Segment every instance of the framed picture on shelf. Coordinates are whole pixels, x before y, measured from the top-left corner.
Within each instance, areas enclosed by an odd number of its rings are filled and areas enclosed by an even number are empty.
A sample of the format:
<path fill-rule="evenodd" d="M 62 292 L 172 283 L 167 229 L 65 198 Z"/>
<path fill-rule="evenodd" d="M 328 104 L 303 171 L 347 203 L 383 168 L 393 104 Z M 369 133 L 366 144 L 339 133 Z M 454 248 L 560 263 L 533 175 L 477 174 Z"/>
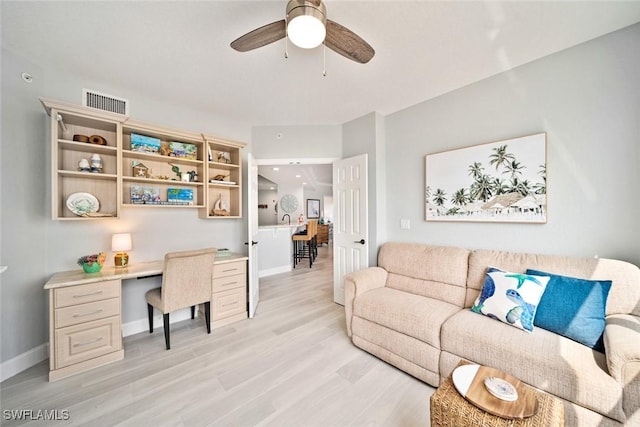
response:
<path fill-rule="evenodd" d="M 307 218 L 310 219 L 316 219 L 320 217 L 320 200 L 318 199 L 307 199 Z"/>
<path fill-rule="evenodd" d="M 131 203 L 136 204 L 156 204 L 160 202 L 160 195 L 159 188 L 155 187 L 141 186 L 136 186 L 132 185 L 130 191 Z"/>
<path fill-rule="evenodd" d="M 161 144 L 160 139 L 153 137 L 132 133 L 131 136 L 131 151 L 153 154 L 158 154 L 160 150 Z"/>
<path fill-rule="evenodd" d="M 425 221 L 517 222 L 524 223 L 547 223 L 546 139 L 546 133 L 531 135 L 426 155 L 425 160 Z"/>

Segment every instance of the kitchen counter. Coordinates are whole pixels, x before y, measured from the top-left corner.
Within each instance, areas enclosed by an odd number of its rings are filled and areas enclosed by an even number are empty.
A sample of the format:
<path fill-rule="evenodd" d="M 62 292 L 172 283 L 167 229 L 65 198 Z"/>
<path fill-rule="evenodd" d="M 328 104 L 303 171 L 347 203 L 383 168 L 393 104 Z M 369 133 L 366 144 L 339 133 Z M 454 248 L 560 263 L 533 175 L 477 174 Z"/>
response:
<path fill-rule="evenodd" d="M 277 225 L 264 225 L 258 227 L 258 273 L 259 277 L 264 277 L 285 272 L 291 271 L 293 267 L 292 258 L 292 241 L 291 236 L 296 233 L 298 229 L 302 229 L 307 225 L 290 224 L 279 224 Z"/>
<path fill-rule="evenodd" d="M 264 229 L 268 229 L 293 228 L 304 227 L 307 225 L 305 224 L 300 225 L 296 224 L 279 224 L 275 225 L 261 225 L 257 228 L 260 230 Z"/>

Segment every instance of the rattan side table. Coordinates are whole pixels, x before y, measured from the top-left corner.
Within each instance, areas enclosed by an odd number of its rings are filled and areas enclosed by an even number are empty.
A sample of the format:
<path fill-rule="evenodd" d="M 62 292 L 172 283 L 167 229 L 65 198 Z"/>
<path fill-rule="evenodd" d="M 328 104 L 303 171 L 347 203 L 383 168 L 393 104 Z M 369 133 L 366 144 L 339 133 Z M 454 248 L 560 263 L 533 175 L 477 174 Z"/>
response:
<path fill-rule="evenodd" d="M 564 427 L 564 406 L 560 400 L 546 393 L 534 390 L 538 404 L 538 410 L 536 414 L 530 417 L 522 419 L 507 419 L 492 415 L 477 407 L 460 395 L 454 386 L 451 376 L 449 376 L 430 397 L 431 427 Z M 459 366 L 468 363 L 463 361 Z"/>

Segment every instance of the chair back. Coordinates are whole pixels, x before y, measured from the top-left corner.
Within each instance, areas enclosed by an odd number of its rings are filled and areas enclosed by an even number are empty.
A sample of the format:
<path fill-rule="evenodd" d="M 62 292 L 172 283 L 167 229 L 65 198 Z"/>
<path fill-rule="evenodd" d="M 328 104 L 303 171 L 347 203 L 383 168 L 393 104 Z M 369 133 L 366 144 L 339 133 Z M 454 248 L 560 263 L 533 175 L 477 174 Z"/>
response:
<path fill-rule="evenodd" d="M 210 301 L 211 297 L 214 262 L 217 249 L 212 248 L 197 250 L 166 253 L 164 260 L 161 294 L 162 304 L 161 310 L 166 313 Z"/>
<path fill-rule="evenodd" d="M 314 237 L 317 233 L 317 228 L 318 220 L 314 220 L 309 220 L 307 224 L 307 233 L 310 237 Z"/>

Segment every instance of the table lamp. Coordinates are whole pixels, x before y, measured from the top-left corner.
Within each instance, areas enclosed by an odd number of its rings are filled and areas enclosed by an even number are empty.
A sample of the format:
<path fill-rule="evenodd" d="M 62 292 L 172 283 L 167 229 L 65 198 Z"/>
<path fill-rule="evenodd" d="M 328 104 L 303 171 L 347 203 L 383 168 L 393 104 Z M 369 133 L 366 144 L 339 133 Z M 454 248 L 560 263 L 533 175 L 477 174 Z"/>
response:
<path fill-rule="evenodd" d="M 120 233 L 112 235 L 112 251 L 117 253 L 115 255 L 114 262 L 116 267 L 126 267 L 128 264 L 129 255 L 125 252 L 132 249 L 132 242 L 130 233 Z"/>

